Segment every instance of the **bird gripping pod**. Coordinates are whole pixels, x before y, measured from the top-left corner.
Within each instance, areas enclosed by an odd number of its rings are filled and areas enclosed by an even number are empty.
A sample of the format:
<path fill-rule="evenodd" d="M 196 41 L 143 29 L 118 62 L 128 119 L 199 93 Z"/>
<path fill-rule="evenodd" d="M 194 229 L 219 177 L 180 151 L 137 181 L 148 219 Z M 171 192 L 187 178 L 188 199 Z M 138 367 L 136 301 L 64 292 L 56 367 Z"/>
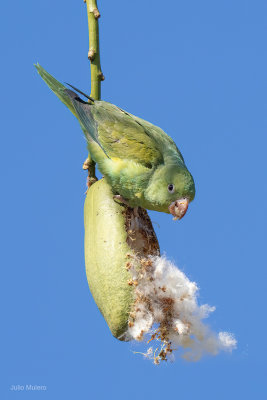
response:
<path fill-rule="evenodd" d="M 90 290 L 98 307 L 105 319 L 113 335 L 120 340 L 127 340 L 127 332 L 129 321 L 129 317 L 134 301 L 134 288 L 135 282 L 129 270 L 132 263 L 137 263 L 143 258 L 159 255 L 159 244 L 147 211 L 141 208 L 133 209 L 122 204 L 115 200 L 110 186 L 102 179 L 90 187 L 87 193 L 84 208 L 85 246 L 85 255 L 86 273 Z"/>

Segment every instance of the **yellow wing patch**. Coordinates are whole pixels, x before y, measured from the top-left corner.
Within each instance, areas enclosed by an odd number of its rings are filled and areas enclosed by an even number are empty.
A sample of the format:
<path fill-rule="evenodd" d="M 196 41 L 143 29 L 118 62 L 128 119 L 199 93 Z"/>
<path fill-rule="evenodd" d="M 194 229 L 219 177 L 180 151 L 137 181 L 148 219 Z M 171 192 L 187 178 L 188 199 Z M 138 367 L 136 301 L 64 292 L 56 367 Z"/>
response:
<path fill-rule="evenodd" d="M 117 174 L 120 173 L 125 173 L 127 170 L 127 175 L 129 178 L 134 177 L 143 173 L 149 170 L 149 169 L 142 165 L 131 160 L 120 159 L 115 157 L 110 158 L 112 159 L 106 161 L 110 164 L 109 166 L 113 173 Z"/>

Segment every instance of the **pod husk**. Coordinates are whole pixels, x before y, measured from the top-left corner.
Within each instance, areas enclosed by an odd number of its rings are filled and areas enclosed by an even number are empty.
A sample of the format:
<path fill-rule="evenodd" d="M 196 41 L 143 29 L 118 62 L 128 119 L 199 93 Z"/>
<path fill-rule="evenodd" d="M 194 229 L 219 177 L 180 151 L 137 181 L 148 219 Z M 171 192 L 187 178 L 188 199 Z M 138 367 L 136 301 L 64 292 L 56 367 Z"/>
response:
<path fill-rule="evenodd" d="M 87 193 L 84 208 L 85 244 L 85 261 L 87 278 L 90 290 L 98 307 L 105 319 L 113 335 L 120 340 L 127 340 L 127 333 L 129 317 L 134 301 L 134 285 L 131 280 L 131 275 L 128 269 L 129 263 L 132 259 L 137 260 L 152 255 L 159 255 L 159 245 L 151 222 L 146 211 L 142 208 L 134 209 L 128 207 L 114 199 L 110 186 L 106 183 L 105 179 L 101 179 L 90 187 Z"/>

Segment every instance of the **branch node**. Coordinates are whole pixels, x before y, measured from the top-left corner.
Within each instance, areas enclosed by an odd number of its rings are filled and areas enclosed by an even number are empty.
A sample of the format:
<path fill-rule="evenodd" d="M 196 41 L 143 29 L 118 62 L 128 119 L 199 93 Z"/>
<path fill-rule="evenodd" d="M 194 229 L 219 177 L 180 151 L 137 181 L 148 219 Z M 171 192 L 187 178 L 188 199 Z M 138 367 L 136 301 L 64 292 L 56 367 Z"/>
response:
<path fill-rule="evenodd" d="M 105 79 L 105 77 L 102 72 L 99 72 L 98 75 L 100 81 L 104 81 Z"/>
<path fill-rule="evenodd" d="M 91 48 L 92 49 L 89 49 L 88 55 L 88 59 L 91 61 L 93 61 L 95 57 L 96 52 L 95 49 Z"/>
<path fill-rule="evenodd" d="M 90 161 L 88 157 L 84 162 L 83 165 L 83 170 L 88 170 L 90 165 Z"/>
<path fill-rule="evenodd" d="M 101 18 L 99 17 L 101 16 L 99 10 L 96 8 L 94 8 L 92 12 L 93 12 L 95 19 Z"/>

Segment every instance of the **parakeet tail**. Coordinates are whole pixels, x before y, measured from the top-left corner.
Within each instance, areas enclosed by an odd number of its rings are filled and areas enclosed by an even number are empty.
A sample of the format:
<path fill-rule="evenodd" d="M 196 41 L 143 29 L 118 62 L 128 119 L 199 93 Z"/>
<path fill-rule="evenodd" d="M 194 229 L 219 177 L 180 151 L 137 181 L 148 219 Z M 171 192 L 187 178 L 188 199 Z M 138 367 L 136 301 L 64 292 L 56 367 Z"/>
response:
<path fill-rule="evenodd" d="M 59 82 L 42 67 L 37 63 L 35 66 L 38 72 L 42 78 L 49 87 L 57 96 L 70 110 L 77 118 L 77 115 L 72 102 L 69 96 L 66 92 L 66 87 Z"/>
<path fill-rule="evenodd" d="M 97 129 L 95 121 L 90 112 L 90 107 L 89 103 L 85 102 L 73 91 L 67 88 L 46 71 L 46 70 L 37 63 L 35 66 L 38 72 L 42 78 L 49 87 L 57 96 L 69 109 L 78 120 L 85 135 L 88 143 L 88 148 L 91 154 L 102 153 L 102 157 L 99 155 L 100 160 L 103 156 L 103 152 L 108 159 L 109 157 L 99 141 L 97 133 Z M 91 98 L 86 95 L 79 90 L 75 88 L 71 85 L 69 85 L 82 94 L 88 98 Z M 95 148 L 92 153 L 91 148 Z M 101 149 L 97 149 L 98 146 Z"/>

